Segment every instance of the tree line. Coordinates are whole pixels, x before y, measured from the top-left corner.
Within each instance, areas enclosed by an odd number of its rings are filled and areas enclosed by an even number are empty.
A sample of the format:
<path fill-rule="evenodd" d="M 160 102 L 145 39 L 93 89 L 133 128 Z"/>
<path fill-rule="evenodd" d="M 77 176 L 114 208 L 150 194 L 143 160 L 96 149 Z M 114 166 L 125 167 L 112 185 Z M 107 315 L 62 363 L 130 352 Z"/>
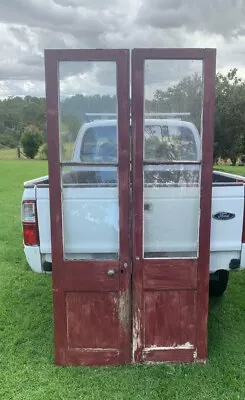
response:
<path fill-rule="evenodd" d="M 230 159 L 234 165 L 238 159 L 245 161 L 245 80 L 239 77 L 238 71 L 235 67 L 226 74 L 216 73 L 216 97 L 214 149 L 214 163 L 220 158 L 225 160 Z M 28 96 L 24 97 L 11 97 L 0 101 L 0 148 L 4 146 L 15 148 L 21 146 L 27 157 L 34 158 L 41 147 L 45 156 L 47 155 L 46 135 L 45 98 Z M 145 112 L 185 112 L 190 113 L 189 119 L 201 130 L 201 118 L 203 87 L 202 77 L 198 74 L 184 78 L 174 85 L 166 90 L 159 89 L 154 92 L 152 98 L 145 101 Z M 85 113 L 102 112 L 107 112 L 115 113 L 117 101 L 116 96 L 103 95 L 85 96 L 79 94 L 66 99 L 60 103 L 60 124 L 65 140 L 73 142 L 81 125 L 86 119 Z"/>

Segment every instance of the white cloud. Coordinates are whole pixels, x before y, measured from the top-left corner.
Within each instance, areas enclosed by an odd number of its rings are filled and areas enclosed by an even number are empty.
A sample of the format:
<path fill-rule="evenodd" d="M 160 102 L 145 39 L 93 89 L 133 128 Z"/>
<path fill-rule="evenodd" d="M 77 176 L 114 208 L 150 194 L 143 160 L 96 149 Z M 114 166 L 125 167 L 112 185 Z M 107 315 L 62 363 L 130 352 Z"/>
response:
<path fill-rule="evenodd" d="M 0 97 L 29 94 L 44 95 L 44 64 L 43 57 L 45 48 L 121 48 L 148 47 L 217 47 L 217 69 L 224 72 L 233 67 L 237 67 L 241 76 L 245 77 L 245 55 L 244 51 L 245 39 L 245 13 L 244 0 L 210 0 L 206 2 L 201 0 L 103 0 L 42 0 L 2 0 L 0 16 Z M 81 91 L 94 93 L 98 80 L 103 83 L 105 90 L 112 90 L 109 71 L 97 71 L 96 76 L 90 74 L 85 64 L 77 73 L 82 74 L 86 73 L 86 86 L 82 87 L 81 82 L 79 87 Z M 70 86 L 66 83 L 66 93 L 74 91 L 74 78 L 70 80 Z"/>

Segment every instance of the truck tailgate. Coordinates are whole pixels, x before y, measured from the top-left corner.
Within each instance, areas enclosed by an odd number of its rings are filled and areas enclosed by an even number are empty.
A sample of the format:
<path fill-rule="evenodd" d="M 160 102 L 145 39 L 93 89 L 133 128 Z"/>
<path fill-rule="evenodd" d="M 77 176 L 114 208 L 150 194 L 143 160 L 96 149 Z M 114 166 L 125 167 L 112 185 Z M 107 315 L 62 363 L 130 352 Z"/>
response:
<path fill-rule="evenodd" d="M 63 198 L 65 218 L 64 230 L 65 244 L 65 250 L 71 258 L 79 258 L 83 252 L 83 258 L 89 257 L 89 253 L 111 253 L 115 255 L 118 250 L 118 213 L 117 188 L 113 187 L 99 188 L 70 188 L 63 190 Z M 197 188 L 191 188 L 182 192 L 180 187 L 173 188 L 165 187 L 156 190 L 152 188 L 146 188 L 144 201 L 147 205 L 144 212 L 145 218 L 144 240 L 146 252 L 179 252 L 181 256 L 194 256 L 197 248 L 198 214 L 199 205 Z M 219 220 L 212 218 L 211 233 L 211 252 L 218 252 L 241 251 L 241 241 L 243 225 L 244 199 L 244 185 L 215 186 L 213 187 L 212 206 L 212 215 L 222 211 L 235 214 L 234 219 L 224 220 Z M 40 250 L 42 254 L 51 254 L 49 203 L 49 192 L 48 187 L 37 186 L 37 204 L 40 240 Z"/>

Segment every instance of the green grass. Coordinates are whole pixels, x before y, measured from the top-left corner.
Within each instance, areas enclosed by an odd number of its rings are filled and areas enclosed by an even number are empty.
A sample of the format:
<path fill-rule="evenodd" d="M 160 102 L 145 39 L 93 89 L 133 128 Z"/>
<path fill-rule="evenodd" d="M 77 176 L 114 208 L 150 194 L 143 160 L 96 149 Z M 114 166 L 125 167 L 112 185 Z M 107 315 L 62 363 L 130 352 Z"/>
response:
<path fill-rule="evenodd" d="M 32 272 L 27 265 L 23 252 L 20 218 L 20 204 L 23 188 L 23 181 L 47 174 L 47 163 L 39 161 L 0 161 L 0 174 L 1 178 L 0 193 L 0 344 L 0 400 L 31 400 L 126 399 L 165 399 L 188 400 L 245 399 L 245 272 L 232 273 L 228 289 L 223 298 L 210 303 L 209 328 L 209 356 L 207 365 L 182 365 L 170 366 L 164 365 L 113 367 L 75 367 L 63 368 L 55 366 L 53 360 L 53 336 L 51 276 L 39 275 Z"/>
<path fill-rule="evenodd" d="M 4 148 L 0 148 L 0 160 L 13 160 L 18 159 L 17 154 L 17 150 L 15 149 Z"/>
<path fill-rule="evenodd" d="M 215 169 L 218 170 L 239 175 L 245 176 L 245 166 L 235 166 L 219 165 L 215 165 Z"/>

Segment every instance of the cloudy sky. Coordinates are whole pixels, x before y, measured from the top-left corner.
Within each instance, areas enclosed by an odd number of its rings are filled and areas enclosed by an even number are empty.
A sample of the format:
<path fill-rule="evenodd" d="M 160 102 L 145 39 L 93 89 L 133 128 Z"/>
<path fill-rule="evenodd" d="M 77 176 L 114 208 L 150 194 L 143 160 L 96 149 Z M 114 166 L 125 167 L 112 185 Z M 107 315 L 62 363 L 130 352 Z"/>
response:
<path fill-rule="evenodd" d="M 245 78 L 245 0 L 89 0 L 0 0 L 0 98 L 18 95 L 44 95 L 44 68 L 43 53 L 45 48 L 122 48 L 145 47 L 217 47 L 217 71 L 226 72 L 232 67 L 237 67 L 241 76 Z M 92 68 L 81 68 L 78 73 L 80 83 L 84 82 L 84 92 L 93 93 L 96 77 L 98 75 L 110 93 L 109 86 L 114 83 L 113 72 L 113 65 L 101 70 L 94 64 Z M 67 76 L 66 68 L 63 68 L 64 78 L 63 89 L 66 94 L 71 93 L 75 78 Z M 111 78 L 108 82 L 108 71 Z"/>

